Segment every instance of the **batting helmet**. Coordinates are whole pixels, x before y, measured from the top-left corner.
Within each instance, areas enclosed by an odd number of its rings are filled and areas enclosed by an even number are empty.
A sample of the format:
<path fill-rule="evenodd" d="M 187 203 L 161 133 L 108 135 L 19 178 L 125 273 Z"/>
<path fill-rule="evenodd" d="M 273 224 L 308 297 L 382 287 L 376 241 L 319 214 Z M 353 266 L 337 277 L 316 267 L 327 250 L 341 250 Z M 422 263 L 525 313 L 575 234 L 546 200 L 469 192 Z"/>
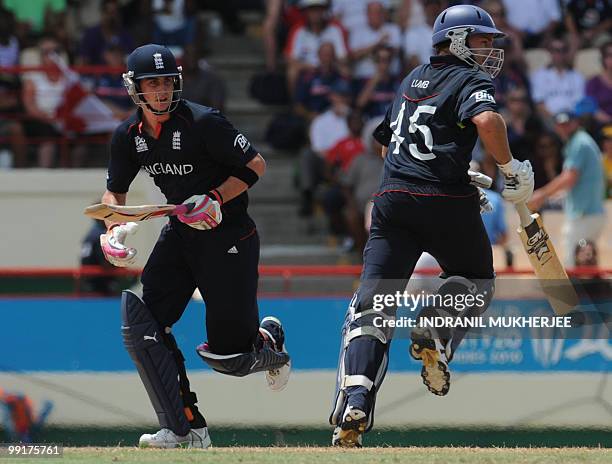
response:
<path fill-rule="evenodd" d="M 123 80 L 129 94 L 136 105 L 147 108 L 155 114 L 165 114 L 174 110 L 180 101 L 183 83 L 181 74 L 182 68 L 176 64 L 175 58 L 171 51 L 165 46 L 154 44 L 148 44 L 137 48 L 127 57 L 127 72 L 123 74 Z M 170 104 L 166 110 L 161 111 L 153 109 L 147 102 L 144 97 L 145 93 L 142 92 L 139 81 L 143 79 L 156 77 L 173 77 L 174 83 L 174 88 Z M 149 92 L 155 94 L 158 92 Z"/>
<path fill-rule="evenodd" d="M 469 64 L 484 71 L 494 77 L 498 75 L 503 64 L 504 50 L 497 48 L 470 49 L 467 45 L 467 38 L 469 34 L 493 34 L 495 38 L 504 37 L 504 33 L 498 29 L 490 15 L 482 8 L 472 5 L 456 5 L 446 9 L 436 18 L 433 28 L 432 45 L 435 46 L 450 40 L 449 52 Z"/>

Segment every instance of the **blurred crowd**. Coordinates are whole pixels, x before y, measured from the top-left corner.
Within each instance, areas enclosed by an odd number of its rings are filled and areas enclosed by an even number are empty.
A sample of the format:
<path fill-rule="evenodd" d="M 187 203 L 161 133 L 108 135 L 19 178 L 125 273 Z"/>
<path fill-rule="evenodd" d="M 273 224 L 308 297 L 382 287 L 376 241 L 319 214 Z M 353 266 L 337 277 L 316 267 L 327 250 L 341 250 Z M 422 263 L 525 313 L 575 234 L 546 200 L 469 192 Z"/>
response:
<path fill-rule="evenodd" d="M 170 46 L 183 66 L 185 98 L 223 110 L 227 94 L 226 84 L 203 58 L 214 51 L 209 38 L 221 29 L 230 34 L 245 34 L 240 9 L 259 10 L 262 20 L 255 29 L 264 42 L 265 71 L 252 77 L 250 93 L 262 103 L 282 105 L 283 110 L 273 117 L 266 132 L 266 143 L 276 149 L 298 154 L 297 184 L 301 194 L 300 215 L 310 219 L 319 208 L 325 212 L 331 234 L 350 249 L 361 250 L 367 235 L 368 202 L 383 164 L 371 131 L 382 119 L 403 77 L 418 65 L 429 62 L 433 21 L 444 8 L 459 3 L 476 3 L 490 13 L 499 28 L 508 34 L 494 45 L 505 50 L 504 71 L 494 80 L 499 108 L 506 121 L 511 149 L 517 159 L 531 159 L 536 175 L 536 193 L 531 208 L 559 207 L 558 194 L 573 190 L 584 197 L 579 179 L 568 178 L 565 160 L 577 155 L 566 152 L 586 146 L 598 151 L 598 167 L 588 170 L 589 177 L 602 170 L 608 197 L 612 193 L 612 6 L 609 0 L 483 0 L 479 1 L 399 0 L 0 0 L 0 168 L 105 166 L 108 134 L 134 108 L 121 79 L 126 55 L 142 43 L 155 42 Z M 473 166 L 499 181 L 494 161 L 476 144 Z M 212 9 L 217 22 L 206 20 Z M 570 143 L 579 131 L 581 143 Z M 583 133 L 594 142 L 584 141 Z"/>
<path fill-rule="evenodd" d="M 268 141 L 279 148 L 301 148 L 299 178 L 302 200 L 299 214 L 309 218 L 319 205 L 328 217 L 330 233 L 345 240 L 346 247 L 361 250 L 365 238 L 363 224 L 369 203 L 362 191 L 370 182 L 373 191 L 383 162 L 376 156 L 381 150 L 370 137 L 371 131 L 382 119 L 402 79 L 416 66 L 428 62 L 432 54 L 431 37 L 435 19 L 446 7 L 461 3 L 476 4 L 489 11 L 498 27 L 508 35 L 493 45 L 505 50 L 505 61 L 502 73 L 494 80 L 498 105 L 507 123 L 511 151 L 517 159 L 531 159 L 536 175 L 537 197 L 530 206 L 537 210 L 546 207 L 559 207 L 558 194 L 573 189 L 606 171 L 608 196 L 612 185 L 612 6 L 609 1 L 563 0 L 489 0 L 466 2 L 431 0 L 269 0 L 264 32 L 267 71 L 270 76 L 284 71 L 292 113 L 279 115 L 275 128 L 298 134 L 300 125 L 305 135 L 303 144 L 295 144 L 299 137 L 286 138 L 275 136 L 276 130 L 268 130 Z M 564 151 L 575 133 L 584 133 L 597 143 L 604 156 L 594 155 L 598 166 L 573 183 L 558 179 L 568 167 L 563 161 L 569 156 Z M 496 179 L 496 188 L 501 187 L 494 161 L 476 144 L 473 167 Z M 602 208 L 603 195 L 595 201 Z M 492 242 L 499 240 L 492 231 Z"/>
<path fill-rule="evenodd" d="M 194 101 L 223 109 L 226 92 L 224 83 L 207 64 L 203 57 L 206 51 L 207 29 L 200 13 L 206 10 L 216 10 L 228 31 L 244 32 L 232 1 L 196 0 L 40 0 L 34 1 L 0 0 L 0 167 L 80 167 L 105 166 L 108 135 L 134 108 L 121 79 L 126 56 L 137 46 L 151 42 L 162 43 L 170 47 L 181 61 L 186 85 L 184 96 Z"/>

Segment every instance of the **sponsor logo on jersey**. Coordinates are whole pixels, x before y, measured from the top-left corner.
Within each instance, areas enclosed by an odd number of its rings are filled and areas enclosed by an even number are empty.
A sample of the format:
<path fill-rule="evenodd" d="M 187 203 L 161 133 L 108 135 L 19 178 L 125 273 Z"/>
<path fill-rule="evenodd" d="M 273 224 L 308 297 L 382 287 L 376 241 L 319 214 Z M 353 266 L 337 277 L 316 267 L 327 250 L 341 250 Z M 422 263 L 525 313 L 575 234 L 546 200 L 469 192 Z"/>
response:
<path fill-rule="evenodd" d="M 136 147 L 136 151 L 140 153 L 140 152 L 147 151 L 148 147 L 146 141 L 143 137 L 137 136 L 134 139 L 134 140 Z"/>
<path fill-rule="evenodd" d="M 153 56 L 155 67 L 157 69 L 164 69 L 164 65 L 161 54 L 159 53 L 154 53 Z"/>
<path fill-rule="evenodd" d="M 234 142 L 234 147 L 235 147 L 239 146 L 245 154 L 249 147 L 250 147 L 250 143 L 246 137 L 242 134 L 238 134 L 235 139 Z"/>
<path fill-rule="evenodd" d="M 173 150 L 181 150 L 181 141 L 180 137 L 181 135 L 180 131 L 175 131 L 173 134 L 172 142 L 172 146 Z"/>
<path fill-rule="evenodd" d="M 182 164 L 180 165 L 168 163 L 154 163 L 154 164 L 143 166 L 144 170 L 151 175 L 159 175 L 163 174 L 170 175 L 176 175 L 180 176 L 190 174 L 194 168 L 192 164 Z"/>
<path fill-rule="evenodd" d="M 483 101 L 487 102 L 496 103 L 496 102 L 493 96 L 491 96 L 488 92 L 483 90 L 484 91 L 478 91 L 471 94 L 470 98 L 474 97 L 476 102 L 483 102 Z"/>

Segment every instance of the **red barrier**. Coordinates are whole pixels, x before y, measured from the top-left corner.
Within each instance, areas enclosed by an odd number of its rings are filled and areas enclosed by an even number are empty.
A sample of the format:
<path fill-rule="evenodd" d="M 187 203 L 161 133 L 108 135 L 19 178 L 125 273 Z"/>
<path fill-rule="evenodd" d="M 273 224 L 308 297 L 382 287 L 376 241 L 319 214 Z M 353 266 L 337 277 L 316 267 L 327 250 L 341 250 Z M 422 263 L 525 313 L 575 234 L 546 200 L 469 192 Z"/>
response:
<path fill-rule="evenodd" d="M 143 269 L 129 268 L 102 269 L 96 266 L 83 266 L 78 268 L 0 268 L 0 279 L 5 278 L 72 278 L 74 282 L 74 291 L 75 295 L 81 295 L 81 282 L 82 278 L 107 276 L 118 277 L 139 277 Z M 356 279 L 360 276 L 362 265 L 260 265 L 259 270 L 260 277 L 278 277 L 283 279 L 283 287 L 285 293 L 291 292 L 291 285 L 294 278 L 305 277 L 352 277 Z M 586 267 L 578 267 L 567 271 L 570 277 L 597 278 L 612 277 L 612 268 Z M 508 268 L 496 272 L 497 276 L 526 275 L 533 275 L 533 270 L 529 268 L 520 269 Z M 441 271 L 436 268 L 419 269 L 415 274 L 421 275 L 438 275 Z"/>

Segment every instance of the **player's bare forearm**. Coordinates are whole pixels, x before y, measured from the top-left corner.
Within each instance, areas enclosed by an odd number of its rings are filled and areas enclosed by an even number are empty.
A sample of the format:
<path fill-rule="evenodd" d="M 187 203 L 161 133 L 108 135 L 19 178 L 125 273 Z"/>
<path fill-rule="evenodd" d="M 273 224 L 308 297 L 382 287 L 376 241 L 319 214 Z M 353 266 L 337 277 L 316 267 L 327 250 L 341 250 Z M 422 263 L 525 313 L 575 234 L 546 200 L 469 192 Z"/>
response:
<path fill-rule="evenodd" d="M 245 182 L 234 176 L 230 176 L 220 185 L 216 189 L 222 197 L 224 204 L 241 194 L 249 188 Z M 246 166 L 254 171 L 260 179 L 264 175 L 266 168 L 266 163 L 263 157 L 259 154 L 246 165 Z"/>
<path fill-rule="evenodd" d="M 498 164 L 505 164 L 511 161 L 512 158 L 507 137 L 507 130 L 505 122 L 499 113 L 492 111 L 486 111 L 474 116 L 471 120 L 476 126 L 480 138 L 486 151 L 491 154 Z"/>
<path fill-rule="evenodd" d="M 382 159 L 385 159 L 388 151 L 388 147 L 384 146 L 382 146 L 381 151 L 381 155 Z"/>
<path fill-rule="evenodd" d="M 121 193 L 116 193 L 106 190 L 102 197 L 102 203 L 106 204 L 117 205 L 126 205 L 127 193 L 119 194 Z M 114 223 L 114 221 L 105 220 L 106 227 L 108 227 Z"/>

